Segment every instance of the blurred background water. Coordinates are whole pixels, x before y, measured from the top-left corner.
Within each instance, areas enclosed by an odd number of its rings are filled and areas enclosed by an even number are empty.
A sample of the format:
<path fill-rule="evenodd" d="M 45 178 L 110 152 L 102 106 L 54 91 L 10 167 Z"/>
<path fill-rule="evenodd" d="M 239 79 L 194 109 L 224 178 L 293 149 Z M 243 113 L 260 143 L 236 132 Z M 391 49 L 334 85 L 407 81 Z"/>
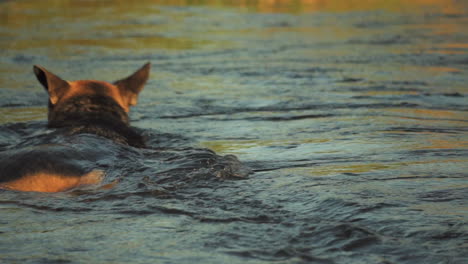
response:
<path fill-rule="evenodd" d="M 149 139 L 149 149 L 136 149 L 99 142 L 94 136 L 83 135 L 69 143 L 103 153 L 96 165 L 107 170 L 109 181 L 118 179 L 119 183 L 113 188 L 55 194 L 23 193 L 0 191 L 0 263 L 413 263 L 466 263 L 468 256 L 467 200 L 468 122 L 468 2 L 454 0 L 372 1 L 270 0 L 242 1 L 197 0 L 137 1 L 107 0 L 102 1 L 8 0 L 0 3 L 0 150 L 4 151 L 40 142 L 44 138 L 56 138 L 54 132 L 46 128 L 46 94 L 32 75 L 32 65 L 38 63 L 67 80 L 94 79 L 113 81 L 129 74 L 149 60 L 153 65 L 151 78 L 131 114 L 133 125 L 142 129 Z M 245 164 L 240 166 L 230 154 L 236 156 Z"/>

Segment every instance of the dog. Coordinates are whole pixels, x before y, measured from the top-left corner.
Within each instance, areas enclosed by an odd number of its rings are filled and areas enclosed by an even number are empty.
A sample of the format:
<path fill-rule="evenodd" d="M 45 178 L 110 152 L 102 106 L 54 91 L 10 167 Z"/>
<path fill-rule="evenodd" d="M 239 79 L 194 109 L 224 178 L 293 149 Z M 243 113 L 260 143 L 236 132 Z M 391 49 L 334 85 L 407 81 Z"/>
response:
<path fill-rule="evenodd" d="M 112 83 L 94 80 L 66 81 L 41 66 L 33 65 L 35 77 L 48 93 L 48 127 L 59 130 L 67 136 L 88 133 L 112 140 L 113 142 L 139 148 L 144 148 L 145 144 L 143 136 L 135 129 L 130 126 L 128 113 L 131 107 L 137 104 L 139 94 L 143 89 L 149 77 L 151 64 L 147 63 L 130 76 Z M 101 170 L 90 170 L 79 162 L 86 159 L 87 154 L 75 148 L 61 144 L 45 144 L 13 150 L 7 150 L 0 154 L 0 189 L 34 192 L 64 192 L 82 186 L 100 184 L 106 174 Z"/>

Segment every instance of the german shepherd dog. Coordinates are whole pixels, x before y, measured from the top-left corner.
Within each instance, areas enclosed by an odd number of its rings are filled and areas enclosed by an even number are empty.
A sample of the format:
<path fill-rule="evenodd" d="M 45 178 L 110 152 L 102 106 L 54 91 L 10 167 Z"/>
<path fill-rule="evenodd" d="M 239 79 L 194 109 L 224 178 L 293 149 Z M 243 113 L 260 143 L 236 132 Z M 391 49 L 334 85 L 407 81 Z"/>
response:
<path fill-rule="evenodd" d="M 48 112 L 48 127 L 58 129 L 67 136 L 87 133 L 106 138 L 118 143 L 140 148 L 145 146 L 143 137 L 134 128 L 130 127 L 128 113 L 131 106 L 136 105 L 138 96 L 142 90 L 149 76 L 150 68 L 149 62 L 134 73 L 126 78 L 110 83 L 102 81 L 90 80 L 66 81 L 42 67 L 38 66 L 33 67 L 34 73 L 40 83 L 45 89 L 49 95 Z M 57 192 L 66 191 L 80 186 L 98 184 L 103 180 L 104 171 L 86 168 L 76 161 L 87 155 L 74 148 L 59 144 L 46 144 L 6 151 L 0 155 L 0 188 L 19 191 L 50 192 Z"/>

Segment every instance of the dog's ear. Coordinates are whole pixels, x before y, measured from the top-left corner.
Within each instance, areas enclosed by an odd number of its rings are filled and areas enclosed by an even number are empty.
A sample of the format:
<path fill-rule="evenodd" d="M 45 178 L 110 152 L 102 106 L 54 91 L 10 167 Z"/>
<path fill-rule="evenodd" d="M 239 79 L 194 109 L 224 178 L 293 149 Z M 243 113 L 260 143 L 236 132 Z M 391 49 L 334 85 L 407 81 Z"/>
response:
<path fill-rule="evenodd" d="M 49 94 L 49 99 L 51 104 L 55 105 L 59 99 L 63 96 L 70 87 L 68 82 L 63 80 L 59 77 L 40 66 L 34 65 L 33 69 L 36 77 Z"/>
<path fill-rule="evenodd" d="M 137 104 L 138 95 L 142 90 L 149 77 L 151 65 L 150 63 L 146 63 L 146 64 L 134 73 L 126 78 L 119 80 L 113 83 L 119 88 L 122 95 L 127 101 L 128 106 L 132 106 Z"/>

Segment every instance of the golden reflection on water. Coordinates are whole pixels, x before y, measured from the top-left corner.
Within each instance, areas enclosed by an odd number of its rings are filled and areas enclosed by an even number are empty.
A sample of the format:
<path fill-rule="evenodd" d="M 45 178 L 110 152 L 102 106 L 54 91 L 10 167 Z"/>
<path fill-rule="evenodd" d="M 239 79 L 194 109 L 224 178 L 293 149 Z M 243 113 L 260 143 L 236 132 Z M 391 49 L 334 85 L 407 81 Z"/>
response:
<path fill-rule="evenodd" d="M 365 1 L 359 0 L 274 0 L 162 0 L 158 1 L 153 1 L 154 3 L 170 5 L 204 5 L 224 7 L 232 7 L 243 8 L 258 12 L 311 12 L 318 11 L 337 12 L 361 10 L 370 10 L 381 9 L 393 11 L 410 11 L 414 12 L 416 7 L 427 6 L 441 10 L 445 13 L 458 13 L 462 1 L 450 0 L 414 0 L 410 1 L 400 0 L 367 0 Z"/>
<path fill-rule="evenodd" d="M 348 164 L 326 165 L 322 165 L 318 164 L 311 167 L 304 167 L 290 168 L 282 169 L 282 171 L 287 173 L 294 174 L 311 176 L 315 177 L 326 176 L 331 176 L 341 174 L 350 174 L 348 173 L 356 174 L 369 173 L 367 172 L 390 170 L 398 170 L 410 166 L 417 166 L 421 165 L 426 166 L 436 166 L 439 164 L 456 164 L 453 166 L 460 166 L 466 162 L 465 160 L 451 159 L 444 160 L 438 160 L 416 161 L 398 162 L 376 163 Z M 408 177 L 399 173 L 395 173 L 395 177 L 402 178 L 406 178 Z M 412 180 L 418 180 L 417 178 Z"/>
<path fill-rule="evenodd" d="M 22 122 L 38 120 L 44 120 L 47 115 L 47 108 L 43 107 L 23 107 L 19 108 L 0 108 L 0 124 L 11 122 Z"/>
<path fill-rule="evenodd" d="M 431 72 L 433 72 L 437 74 L 446 73 L 458 73 L 463 71 L 463 70 L 451 67 L 427 67 L 427 70 Z"/>
<path fill-rule="evenodd" d="M 1 4 L 3 10 L 1 20 L 5 21 L 12 24 L 20 24 L 26 21 L 33 19 L 43 18 L 43 14 L 49 16 L 59 15 L 75 19 L 88 16 L 91 14 L 101 13 L 107 16 L 125 15 L 133 13 L 153 13 L 158 11 L 150 7 L 157 5 L 192 6 L 198 5 L 227 8 L 228 7 L 241 8 L 258 12 L 312 12 L 316 11 L 337 12 L 379 10 L 416 12 L 421 8 L 431 8 L 440 10 L 444 13 L 454 14 L 458 14 L 465 5 L 464 1 L 450 0 L 414 0 L 410 1 L 404 0 L 369 0 L 365 1 L 359 0 L 349 0 L 345 1 L 341 0 L 142 0 L 138 1 L 116 0 L 88 1 L 58 0 L 46 0 L 40 1 L 32 0 L 26 1 L 9 1 Z M 22 12 L 17 12 L 26 9 L 33 9 L 38 11 L 31 14 L 27 14 L 26 17 L 21 17 Z M 112 7 L 112 12 L 109 12 L 109 7 Z"/>
<path fill-rule="evenodd" d="M 395 95 L 418 95 L 419 93 L 420 92 L 412 91 L 384 91 L 375 90 L 371 91 L 366 91 L 362 93 L 362 95 L 371 96 L 378 96 Z"/>
<path fill-rule="evenodd" d="M 190 49 L 196 46 L 196 42 L 186 39 L 166 38 L 158 36 L 147 36 L 142 38 L 134 37 L 119 37 L 90 39 L 43 39 L 39 39 L 32 42 L 29 40 L 17 40 L 8 48 L 10 49 L 21 50 L 33 48 L 54 47 L 54 50 L 60 53 L 68 53 L 66 52 L 80 53 L 80 49 L 77 47 L 83 47 L 90 46 L 103 47 L 111 49 L 122 49 L 139 50 L 143 48 L 149 48 Z"/>
<path fill-rule="evenodd" d="M 452 139 L 453 140 L 447 140 L 434 137 L 428 137 L 426 140 L 426 145 L 422 146 L 415 146 L 414 149 L 424 149 L 428 150 L 428 149 L 432 150 L 443 149 L 459 149 L 468 148 L 468 140 L 461 140 L 457 141 Z"/>
<path fill-rule="evenodd" d="M 0 2 L 0 24 L 5 30 L 0 30 L 0 49 L 14 51 L 20 51 L 28 49 L 42 49 L 50 55 L 61 58 L 61 54 L 69 54 L 80 55 L 89 51 L 88 47 L 96 47 L 95 52 L 112 52 L 119 49 L 128 50 L 159 49 L 185 50 L 213 43 L 205 40 L 197 40 L 181 37 L 172 37 L 162 36 L 161 32 L 166 32 L 167 25 L 163 23 L 136 21 L 138 17 L 151 17 L 158 14 L 159 10 L 152 7 L 152 1 L 87 1 L 22 1 Z M 175 22 L 185 17 L 185 13 L 178 13 L 170 18 Z"/>
<path fill-rule="evenodd" d="M 394 163 L 395 164 L 371 163 L 363 164 L 341 165 L 329 165 L 319 166 L 308 168 L 307 173 L 312 176 L 322 176 L 347 173 L 352 173 L 357 174 L 364 173 L 372 171 L 389 169 L 394 168 L 400 167 L 403 165 Z"/>
<path fill-rule="evenodd" d="M 400 108 L 392 108 L 385 110 L 390 112 L 403 114 L 412 117 L 426 118 L 449 119 L 467 120 L 466 113 L 461 111 L 440 110 L 436 109 L 424 109 L 418 108 L 420 109 Z"/>
<path fill-rule="evenodd" d="M 161 13 L 160 5 L 173 5 L 182 6 L 199 5 L 223 8 L 240 8 L 257 12 L 313 12 L 317 11 L 338 12 L 378 10 L 416 12 L 430 8 L 441 10 L 451 14 L 456 13 L 464 7 L 463 1 L 447 0 L 415 0 L 411 1 L 397 0 L 370 0 L 366 1 L 350 0 L 346 1 L 336 0 L 230 0 L 147 0 L 135 1 L 113 0 L 93 1 L 49 0 L 39 1 L 25 0 L 0 2 L 0 24 L 9 30 L 0 30 L 0 38 L 9 41 L 0 41 L 0 48 L 8 50 L 21 50 L 35 48 L 49 48 L 48 53 L 52 53 L 56 56 L 73 53 L 79 55 L 86 52 L 86 47 L 93 46 L 103 48 L 102 51 L 111 51 L 117 49 L 128 49 L 132 50 L 147 49 L 191 49 L 207 45 L 211 47 L 229 45 L 229 43 L 218 43 L 214 41 L 198 40 L 193 36 L 188 36 L 184 38 L 161 36 L 165 32 L 191 14 L 184 12 L 172 12 L 170 16 L 170 23 L 155 20 L 149 21 L 137 21 L 139 17 L 151 18 Z M 437 32 L 448 34 L 462 31 L 456 24 L 426 25 L 432 28 L 437 26 Z M 355 33 L 345 29 L 335 28 L 343 32 L 332 32 L 333 37 L 340 36 L 347 38 L 352 37 Z M 305 34 L 315 34 L 311 28 L 297 29 L 288 28 L 288 30 L 304 31 Z M 441 52 L 461 52 L 453 49 L 461 47 L 446 46 Z M 271 28 L 265 34 L 274 33 L 285 28 Z M 89 23 L 87 27 L 73 25 L 81 21 Z M 106 23 L 106 21 L 121 21 L 117 23 Z"/>

